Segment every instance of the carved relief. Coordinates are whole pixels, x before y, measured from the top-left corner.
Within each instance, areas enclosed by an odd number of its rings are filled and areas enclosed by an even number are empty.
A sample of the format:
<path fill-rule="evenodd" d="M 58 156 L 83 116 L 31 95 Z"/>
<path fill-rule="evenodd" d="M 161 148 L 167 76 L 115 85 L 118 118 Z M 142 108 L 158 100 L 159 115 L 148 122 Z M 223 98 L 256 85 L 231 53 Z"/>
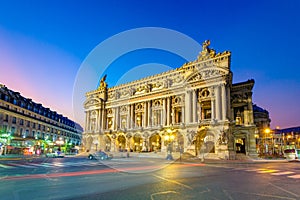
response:
<path fill-rule="evenodd" d="M 137 105 L 136 103 L 135 110 L 136 112 L 141 111 L 143 111 L 143 104 L 142 103 L 138 103 Z"/>
<path fill-rule="evenodd" d="M 211 94 L 209 90 L 207 89 L 209 88 L 204 88 L 200 90 L 198 95 L 199 95 L 200 98 L 207 98 L 211 97 Z"/>
<path fill-rule="evenodd" d="M 151 86 L 149 84 L 145 84 L 143 85 L 142 85 L 138 87 L 137 86 L 136 93 L 137 94 L 147 93 L 151 91 Z"/>
<path fill-rule="evenodd" d="M 120 109 L 120 113 L 125 114 L 127 114 L 128 111 L 127 106 L 121 106 Z"/>
<path fill-rule="evenodd" d="M 118 99 L 120 96 L 119 92 L 117 91 L 110 91 L 108 95 L 108 98 L 112 100 Z"/>
<path fill-rule="evenodd" d="M 183 81 L 183 77 L 179 75 L 177 76 L 173 79 L 174 83 L 179 83 Z"/>
<path fill-rule="evenodd" d="M 231 102 L 234 103 L 239 103 L 244 102 L 245 104 L 248 100 L 248 94 L 246 93 L 238 93 L 231 95 Z"/>

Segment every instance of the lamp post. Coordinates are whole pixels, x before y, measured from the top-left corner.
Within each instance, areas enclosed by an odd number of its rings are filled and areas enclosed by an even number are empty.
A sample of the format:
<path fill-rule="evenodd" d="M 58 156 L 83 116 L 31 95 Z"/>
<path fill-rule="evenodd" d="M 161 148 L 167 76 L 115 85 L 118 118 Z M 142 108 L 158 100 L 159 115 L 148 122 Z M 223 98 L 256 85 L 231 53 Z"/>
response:
<path fill-rule="evenodd" d="M 166 160 L 173 160 L 172 152 L 173 148 L 173 141 L 175 137 L 173 134 L 173 133 L 172 129 L 167 129 L 166 133 L 167 131 L 167 134 L 165 136 L 165 142 L 167 142 L 167 155 Z"/>
<path fill-rule="evenodd" d="M 270 134 L 271 130 L 268 128 L 267 127 L 264 131 L 265 135 L 264 139 L 265 137 L 265 156 L 267 153 L 268 149 L 267 138 L 267 134 Z"/>

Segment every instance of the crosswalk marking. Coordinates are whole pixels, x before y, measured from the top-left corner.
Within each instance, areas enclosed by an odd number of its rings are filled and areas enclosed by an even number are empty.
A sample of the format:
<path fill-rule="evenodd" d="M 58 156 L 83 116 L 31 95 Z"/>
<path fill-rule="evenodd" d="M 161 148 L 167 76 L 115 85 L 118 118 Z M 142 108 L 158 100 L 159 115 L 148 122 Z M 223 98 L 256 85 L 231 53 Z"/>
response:
<path fill-rule="evenodd" d="M 288 176 L 288 178 L 292 178 L 296 179 L 300 178 L 300 174 L 298 174 L 296 175 Z"/>
<path fill-rule="evenodd" d="M 286 171 L 285 171 L 283 172 L 271 173 L 271 175 L 287 175 L 295 173 L 296 172 Z"/>
<path fill-rule="evenodd" d="M 34 168 L 32 166 L 25 164 L 11 163 L 7 164 L 10 166 L 17 167 L 30 168 Z"/>
<path fill-rule="evenodd" d="M 14 168 L 14 167 L 0 164 L 0 167 L 9 169 L 10 168 Z"/>
<path fill-rule="evenodd" d="M 72 166 L 76 167 L 81 166 L 94 166 L 103 165 L 103 163 L 99 162 L 90 162 L 83 161 L 79 162 L 73 162 L 55 163 L 28 163 L 24 164 L 18 163 L 14 163 L 0 164 L 0 168 L 9 169 L 21 167 L 19 168 L 38 168 L 42 167 L 47 168 L 64 167 L 68 167 Z"/>
<path fill-rule="evenodd" d="M 293 175 L 291 175 L 296 173 L 297 172 L 289 171 L 281 171 L 276 169 L 262 168 L 254 168 L 250 169 L 246 168 L 235 168 L 234 170 L 244 171 L 251 172 L 255 172 L 261 174 L 268 174 L 276 176 L 280 176 L 289 175 L 291 176 L 287 176 L 285 177 L 296 179 L 300 179 L 300 174 Z"/>
<path fill-rule="evenodd" d="M 262 170 L 256 171 L 259 173 L 272 173 L 280 171 L 279 170 L 265 169 L 266 170 Z"/>

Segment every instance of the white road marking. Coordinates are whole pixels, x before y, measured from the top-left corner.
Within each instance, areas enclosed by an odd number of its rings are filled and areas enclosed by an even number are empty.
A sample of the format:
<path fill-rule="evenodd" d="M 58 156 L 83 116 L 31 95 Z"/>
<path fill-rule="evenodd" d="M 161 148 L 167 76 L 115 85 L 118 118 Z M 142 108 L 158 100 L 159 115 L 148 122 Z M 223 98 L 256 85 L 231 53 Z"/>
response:
<path fill-rule="evenodd" d="M 296 175 L 288 176 L 288 178 L 300 179 L 298 178 L 300 178 L 300 174 L 298 174 Z"/>
<path fill-rule="evenodd" d="M 6 165 L 4 165 L 0 164 L 0 167 L 8 169 L 13 168 L 14 168 L 14 167 Z"/>
<path fill-rule="evenodd" d="M 286 171 L 285 171 L 283 172 L 271 173 L 271 175 L 287 175 L 295 173 L 296 172 Z"/>

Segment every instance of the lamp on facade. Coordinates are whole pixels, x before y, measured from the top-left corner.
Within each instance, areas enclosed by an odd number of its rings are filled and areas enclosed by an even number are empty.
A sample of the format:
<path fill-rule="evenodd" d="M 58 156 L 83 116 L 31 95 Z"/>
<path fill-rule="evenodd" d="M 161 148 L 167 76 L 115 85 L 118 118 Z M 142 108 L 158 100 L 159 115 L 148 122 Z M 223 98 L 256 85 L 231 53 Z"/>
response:
<path fill-rule="evenodd" d="M 61 137 L 57 140 L 56 141 L 55 143 L 58 145 L 59 145 L 59 152 L 61 148 L 61 147 L 64 143 L 64 142 Z"/>
<path fill-rule="evenodd" d="M 96 148 L 96 152 L 97 150 L 98 144 L 99 144 L 98 140 L 97 140 L 93 142 Z"/>
<path fill-rule="evenodd" d="M 173 148 L 173 142 L 175 138 L 175 136 L 173 134 L 173 130 L 171 129 L 167 129 L 165 137 L 165 141 L 167 144 L 167 155 L 166 159 L 169 160 L 173 160 L 172 152 Z"/>

